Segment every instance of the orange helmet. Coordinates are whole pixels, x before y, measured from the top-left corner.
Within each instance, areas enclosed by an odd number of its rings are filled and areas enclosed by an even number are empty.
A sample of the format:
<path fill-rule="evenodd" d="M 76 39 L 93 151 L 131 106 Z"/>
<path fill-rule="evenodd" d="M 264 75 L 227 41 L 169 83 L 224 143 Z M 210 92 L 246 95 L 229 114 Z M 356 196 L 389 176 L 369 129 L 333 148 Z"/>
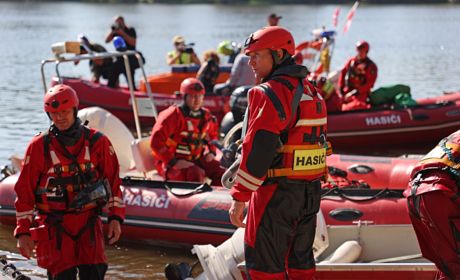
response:
<path fill-rule="evenodd" d="M 364 41 L 365 40 L 361 40 L 356 43 L 356 48 L 359 49 L 364 49 L 366 53 L 368 52 L 370 47 L 368 42 Z"/>
<path fill-rule="evenodd" d="M 184 80 L 183 80 L 180 86 L 180 91 L 181 95 L 193 94 L 204 95 L 205 91 L 204 86 L 201 81 L 195 78 L 188 78 Z"/>
<path fill-rule="evenodd" d="M 44 108 L 45 112 L 49 113 L 53 113 L 73 108 L 78 109 L 79 101 L 76 93 L 74 89 L 66 85 L 60 84 L 54 86 L 48 90 L 44 97 Z"/>
<path fill-rule="evenodd" d="M 282 49 L 286 50 L 291 56 L 294 55 L 295 49 L 295 43 L 292 34 L 287 30 L 281 27 L 277 26 L 268 26 L 270 27 L 265 27 L 253 33 L 246 39 L 244 47 L 245 49 L 244 51 L 247 56 L 251 52 L 260 50 L 265 49 L 275 50 Z"/>

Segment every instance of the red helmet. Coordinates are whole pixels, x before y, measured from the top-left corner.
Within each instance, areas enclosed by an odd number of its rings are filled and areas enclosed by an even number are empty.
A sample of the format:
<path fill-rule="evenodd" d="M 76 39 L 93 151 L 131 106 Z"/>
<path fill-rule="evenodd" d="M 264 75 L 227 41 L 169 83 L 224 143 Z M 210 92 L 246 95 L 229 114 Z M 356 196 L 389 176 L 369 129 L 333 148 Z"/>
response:
<path fill-rule="evenodd" d="M 364 41 L 365 40 L 361 40 L 356 43 L 356 48 L 359 49 L 364 49 L 366 53 L 368 52 L 370 47 L 368 42 Z"/>
<path fill-rule="evenodd" d="M 252 34 L 247 38 L 244 46 L 246 55 L 251 52 L 260 50 L 265 49 L 276 50 L 281 49 L 285 49 L 291 56 L 294 55 L 295 49 L 295 44 L 294 39 L 291 33 L 287 30 L 281 27 L 277 26 L 269 26 L 261 29 Z"/>
<path fill-rule="evenodd" d="M 189 94 L 193 94 L 204 95 L 205 91 L 204 86 L 201 81 L 195 78 L 188 78 L 184 80 L 183 80 L 180 86 L 180 93 L 183 95 Z"/>
<path fill-rule="evenodd" d="M 74 108 L 78 108 L 79 102 L 77 95 L 74 89 L 66 85 L 60 84 L 55 86 L 54 86 L 48 90 L 44 97 L 44 108 L 45 112 L 49 113 L 53 113 L 68 109 Z"/>

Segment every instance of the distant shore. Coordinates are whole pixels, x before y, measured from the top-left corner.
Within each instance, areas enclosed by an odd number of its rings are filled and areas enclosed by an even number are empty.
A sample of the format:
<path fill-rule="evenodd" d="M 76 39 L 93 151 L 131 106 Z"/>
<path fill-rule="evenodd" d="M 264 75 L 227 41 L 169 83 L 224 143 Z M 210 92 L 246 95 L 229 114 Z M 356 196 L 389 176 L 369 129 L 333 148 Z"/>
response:
<path fill-rule="evenodd" d="M 227 5 L 238 4 L 252 4 L 256 5 L 265 4 L 306 4 L 311 5 L 334 4 L 351 4 L 356 1 L 350 0 L 15 0 L 15 2 L 65 2 L 98 3 L 113 3 L 111 4 L 119 3 L 134 4 L 138 3 L 161 4 L 223 4 Z M 361 0 L 361 4 L 437 4 L 456 4 L 460 3 L 460 0 Z M 12 0 L 0 0 L 0 2 L 9 2 Z"/>

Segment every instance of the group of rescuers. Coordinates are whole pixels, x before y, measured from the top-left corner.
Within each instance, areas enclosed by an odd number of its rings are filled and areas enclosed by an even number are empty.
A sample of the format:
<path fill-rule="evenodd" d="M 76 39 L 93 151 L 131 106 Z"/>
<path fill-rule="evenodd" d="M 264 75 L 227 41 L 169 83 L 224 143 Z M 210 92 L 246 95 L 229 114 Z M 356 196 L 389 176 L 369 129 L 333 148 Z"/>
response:
<path fill-rule="evenodd" d="M 245 257 L 249 279 L 312 279 L 316 271 L 312 248 L 316 224 L 316 215 L 320 208 L 321 179 L 327 175 L 326 157 L 332 149 L 327 141 L 327 105 L 316 88 L 305 79 L 308 73 L 306 67 L 296 64 L 294 59 L 295 43 L 292 34 L 283 27 L 269 26 L 256 31 L 248 37 L 244 45 L 244 52 L 255 75 L 257 85 L 250 90 L 241 148 L 241 162 L 230 194 L 233 198 L 229 213 L 231 223 L 237 227 L 245 227 Z M 21 254 L 29 259 L 34 251 L 39 266 L 48 270 L 48 279 L 103 279 L 108 266 L 104 250 L 105 236 L 112 245 L 120 238 L 125 209 L 120 188 L 119 167 L 116 154 L 108 138 L 99 132 L 85 126 L 77 116 L 79 101 L 75 91 L 67 85 L 55 85 L 44 96 L 44 110 L 52 122 L 47 132 L 39 134 L 32 139 L 26 151 L 21 174 L 15 186 L 17 226 L 14 231 Z M 459 206 L 460 164 L 460 130 L 445 139 L 423 159 L 413 172 L 413 178 L 407 191 L 410 213 L 423 255 L 438 265 L 440 279 L 457 279 L 460 274 L 460 210 Z M 185 102 L 181 105 L 174 105 L 160 113 L 151 133 L 151 145 L 159 174 L 168 180 L 201 181 L 206 175 L 217 185 L 224 171 L 215 157 L 215 147 L 210 143 L 217 138 L 217 121 L 207 109 L 202 107 L 205 90 L 203 84 L 195 78 L 188 78 L 179 86 Z M 358 45 L 358 56 L 350 60 L 346 69 L 359 65 L 369 48 L 366 42 Z M 100 216 L 104 208 L 108 213 L 108 230 L 104 236 Z M 361 82 L 357 77 L 340 86 L 344 93 Z M 375 70 L 367 79 L 375 80 L 376 67 L 367 59 L 364 66 Z M 360 87 L 355 87 L 359 93 L 352 98 L 358 102 L 365 102 Z M 248 206 L 246 220 L 243 224 L 245 206 Z M 304 161 L 305 156 L 317 159 L 313 161 Z M 343 74 L 354 76 L 348 69 Z"/>

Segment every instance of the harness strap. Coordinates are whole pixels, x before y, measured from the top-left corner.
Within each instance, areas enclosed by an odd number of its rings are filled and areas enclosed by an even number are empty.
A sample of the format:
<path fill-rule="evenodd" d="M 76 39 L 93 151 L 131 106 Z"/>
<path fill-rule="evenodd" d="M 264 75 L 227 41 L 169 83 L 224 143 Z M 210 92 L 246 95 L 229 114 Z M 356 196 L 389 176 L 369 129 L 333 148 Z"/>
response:
<path fill-rule="evenodd" d="M 279 117 L 281 121 L 284 121 L 286 118 L 286 114 L 280 100 L 272 89 L 266 85 L 262 85 L 264 84 L 257 86 L 262 89 L 262 90 L 271 101 L 277 111 Z"/>
<path fill-rule="evenodd" d="M 62 224 L 63 217 L 61 216 L 58 217 L 55 215 L 48 216 L 46 220 L 50 225 L 56 227 L 56 246 L 59 251 L 61 249 L 62 241 L 62 235 L 63 233 L 70 237 L 74 242 L 78 241 L 81 237 L 88 229 L 92 229 L 90 236 L 91 241 L 94 245 L 95 239 L 95 235 L 94 230 L 96 221 L 97 221 L 98 216 L 95 212 L 95 214 L 91 216 L 86 224 L 80 229 L 76 235 L 69 233 Z"/>

